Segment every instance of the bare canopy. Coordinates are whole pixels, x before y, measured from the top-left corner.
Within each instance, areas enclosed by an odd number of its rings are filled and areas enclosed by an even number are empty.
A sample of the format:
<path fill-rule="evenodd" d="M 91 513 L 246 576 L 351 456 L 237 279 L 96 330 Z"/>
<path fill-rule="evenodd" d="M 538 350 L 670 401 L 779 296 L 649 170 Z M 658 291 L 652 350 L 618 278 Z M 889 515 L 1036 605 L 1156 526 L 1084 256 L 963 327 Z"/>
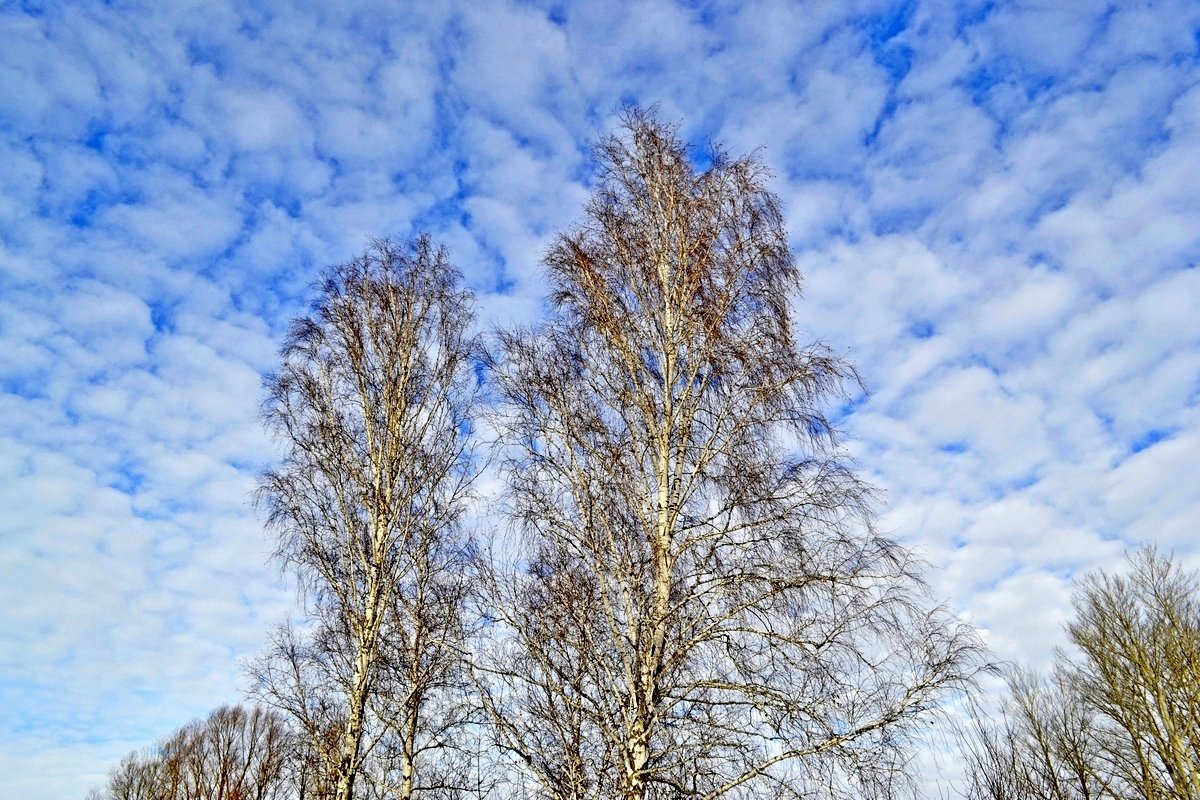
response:
<path fill-rule="evenodd" d="M 169 736 L 153 749 L 129 754 L 110 772 L 106 787 L 90 792 L 87 800 L 287 800 L 293 797 L 294 738 L 284 719 L 273 710 L 236 705 L 217 708 L 206 719 L 193 721 Z"/>

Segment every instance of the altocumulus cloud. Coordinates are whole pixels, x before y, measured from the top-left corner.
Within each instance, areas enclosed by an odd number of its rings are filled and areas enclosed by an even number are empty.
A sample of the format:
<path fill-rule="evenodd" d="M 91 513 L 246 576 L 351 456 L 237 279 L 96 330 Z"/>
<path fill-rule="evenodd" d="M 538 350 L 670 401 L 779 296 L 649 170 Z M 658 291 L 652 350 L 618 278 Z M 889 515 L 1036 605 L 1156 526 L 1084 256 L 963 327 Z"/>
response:
<path fill-rule="evenodd" d="M 269 548 L 247 499 L 256 473 L 276 452 L 256 424 L 260 378 L 317 268 L 357 253 L 371 236 L 428 230 L 447 243 L 480 299 L 484 322 L 537 319 L 542 291 L 536 259 L 552 235 L 575 218 L 590 181 L 587 141 L 610 128 L 621 103 L 654 104 L 698 145 L 715 138 L 737 152 L 764 147 L 808 283 L 797 325 L 855 358 L 868 388 L 840 416 L 864 469 L 886 493 L 885 525 L 932 561 L 934 588 L 982 627 L 999 656 L 1042 664 L 1060 637 L 1073 574 L 1116 565 L 1126 546 L 1153 540 L 1199 566 L 1200 492 L 1193 475 L 1200 450 L 1200 193 L 1200 7 L 1190 2 L 1034 4 L 984 2 L 716 3 L 205 3 L 14 3 L 0 11 L 0 688 L 0 780 L 6 797 L 78 797 L 123 753 L 239 694 L 238 659 L 255 653 L 269 625 L 289 615 L 294 595 L 267 564 Z"/>

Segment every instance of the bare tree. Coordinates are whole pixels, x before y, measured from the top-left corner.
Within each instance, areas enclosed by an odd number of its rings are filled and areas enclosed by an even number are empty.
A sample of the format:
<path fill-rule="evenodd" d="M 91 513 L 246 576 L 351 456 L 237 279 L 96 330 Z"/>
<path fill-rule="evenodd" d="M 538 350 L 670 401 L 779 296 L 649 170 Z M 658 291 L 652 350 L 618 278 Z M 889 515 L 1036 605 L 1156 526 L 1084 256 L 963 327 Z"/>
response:
<path fill-rule="evenodd" d="M 153 750 L 128 755 L 111 773 L 105 788 L 88 795 L 94 800 L 281 800 L 295 796 L 290 770 L 294 738 L 283 717 L 273 711 L 239 706 L 222 706 L 203 720 L 193 721 L 167 738 Z"/>
<path fill-rule="evenodd" d="M 1083 700 L 1095 713 L 1099 722 L 1098 740 L 1103 757 L 1128 795 L 1147 798 L 1186 798 L 1200 800 L 1200 597 L 1196 575 L 1183 572 L 1171 560 L 1146 547 L 1131 555 L 1129 578 L 1099 572 L 1083 579 L 1075 595 L 1075 619 L 1068 627 L 1068 634 L 1082 657 L 1068 661 L 1063 670 Z"/>
<path fill-rule="evenodd" d="M 464 721 L 462 605 L 469 548 L 458 525 L 473 476 L 468 441 L 476 383 L 472 366 L 472 304 L 443 250 L 422 236 L 404 247 L 378 240 L 362 256 L 327 271 L 311 313 L 294 321 L 282 353 L 282 366 L 268 381 L 267 425 L 288 447 L 282 466 L 263 477 L 259 492 L 279 541 L 279 558 L 297 573 L 306 591 L 310 623 L 301 632 L 285 627 L 277 631 L 271 651 L 252 667 L 256 695 L 290 714 L 306 734 L 306 791 L 312 796 L 349 800 L 366 792 L 358 778 L 366 779 L 370 793 L 406 798 L 439 792 L 454 780 L 454 729 Z"/>
<path fill-rule="evenodd" d="M 997 716 L 989 716 L 985 710 L 977 708 L 964 729 L 962 754 L 967 778 L 960 795 L 968 800 L 1028 800 L 1038 795 L 1032 791 L 1023 740 L 1017 731 L 1016 723 L 1006 709 Z"/>
<path fill-rule="evenodd" d="M 949 691 L 963 686 L 975 668 L 973 635 L 927 601 L 917 564 L 907 552 L 874 531 L 869 488 L 853 474 L 823 407 L 856 378 L 851 367 L 820 345 L 796 346 L 789 307 L 800 283 L 765 168 L 753 157 L 732 159 L 716 148 L 699 171 L 673 128 L 640 111 L 628 112 L 622 134 L 603 139 L 597 147 L 600 176 L 582 224 L 557 238 L 543 261 L 552 285 L 551 320 L 537 328 L 502 332 L 493 361 L 510 503 L 523 537 L 520 562 L 496 566 L 487 577 L 497 644 L 478 663 L 500 744 L 554 799 L 887 796 L 904 782 L 908 732 Z"/>
<path fill-rule="evenodd" d="M 164 797 L 173 800 L 178 796 L 175 790 L 167 785 L 163 775 L 163 762 L 154 751 L 129 753 L 120 763 L 110 771 L 107 783 L 103 789 L 93 789 L 88 796 L 88 800 L 149 800 Z"/>
<path fill-rule="evenodd" d="M 1022 798 L 1087 799 L 1200 800 L 1200 595 L 1196 575 L 1187 573 L 1151 548 L 1139 549 L 1128 558 L 1132 569 L 1128 578 L 1100 572 L 1082 578 L 1074 596 L 1075 617 L 1066 630 L 1076 650 L 1057 652 L 1055 669 L 1048 680 L 1015 671 L 1005 713 L 998 721 L 979 715 L 967 748 L 969 781 L 968 796 L 981 799 Z"/>
<path fill-rule="evenodd" d="M 969 733 L 969 746 L 965 749 L 968 779 L 965 795 L 972 800 L 1093 800 L 1112 796 L 1113 783 L 1102 768 L 1103 759 L 1098 747 L 1095 714 L 1079 697 L 1075 686 L 1057 669 L 1048 679 L 1017 669 L 1008 674 L 1009 694 L 997 716 L 989 716 L 984 708 L 976 708 Z"/>

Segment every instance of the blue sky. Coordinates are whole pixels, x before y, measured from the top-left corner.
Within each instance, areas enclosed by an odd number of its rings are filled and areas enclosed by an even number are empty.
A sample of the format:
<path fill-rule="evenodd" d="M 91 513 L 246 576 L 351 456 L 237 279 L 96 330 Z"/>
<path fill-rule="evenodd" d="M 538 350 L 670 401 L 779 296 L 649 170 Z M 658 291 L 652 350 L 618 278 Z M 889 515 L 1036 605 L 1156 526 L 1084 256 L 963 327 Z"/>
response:
<path fill-rule="evenodd" d="M 122 754 L 241 694 L 238 660 L 256 653 L 269 626 L 293 612 L 295 596 L 267 562 L 270 546 L 248 499 L 256 473 L 276 452 L 256 422 L 261 379 L 318 268 L 356 255 L 372 236 L 428 232 L 448 244 L 490 323 L 537 319 L 543 290 L 537 260 L 553 234 L 578 218 L 590 182 L 589 141 L 611 129 L 621 103 L 655 104 L 692 141 L 722 140 L 735 154 L 756 149 L 771 167 L 806 284 L 797 330 L 853 357 L 868 388 L 840 417 L 864 473 L 884 491 L 883 525 L 930 560 L 933 589 L 979 626 L 1000 657 L 1045 665 L 1069 612 L 1070 577 L 1096 567 L 1117 568 L 1125 548 L 1150 540 L 1199 567 L 1200 383 L 1200 6 L 1194 3 L 798 2 L 688 3 L 235 3 L 27 2 L 0 5 L 0 673 L 0 795 L 35 799 L 81 796 Z"/>

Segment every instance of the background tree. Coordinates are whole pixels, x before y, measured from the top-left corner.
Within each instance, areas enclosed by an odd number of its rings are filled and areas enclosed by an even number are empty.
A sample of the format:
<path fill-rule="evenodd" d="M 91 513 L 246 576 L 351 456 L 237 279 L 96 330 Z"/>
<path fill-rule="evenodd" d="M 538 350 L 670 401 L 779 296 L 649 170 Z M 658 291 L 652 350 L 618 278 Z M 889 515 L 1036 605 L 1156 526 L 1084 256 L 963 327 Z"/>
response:
<path fill-rule="evenodd" d="M 927 602 L 916 564 L 906 551 L 874 532 L 869 489 L 853 473 L 822 407 L 840 398 L 853 369 L 820 345 L 796 346 L 789 309 L 800 282 L 765 168 L 753 157 L 732 159 L 717 148 L 700 171 L 673 128 L 640 111 L 631 111 L 621 132 L 596 146 L 601 173 L 582 225 L 558 237 L 543 260 L 552 286 L 550 321 L 536 328 L 500 333 L 494 366 L 511 508 L 523 534 L 520 562 L 487 575 L 496 630 L 510 633 L 479 663 L 500 743 L 556 798 L 693 798 L 887 795 L 903 777 L 910 727 L 972 674 L 975 643 L 969 633 Z"/>
<path fill-rule="evenodd" d="M 1085 704 L 1094 710 L 1100 723 L 1098 737 L 1101 752 L 1114 767 L 1115 776 L 1133 796 L 1200 799 L 1200 595 L 1197 591 L 1197 575 L 1186 573 L 1152 549 L 1142 549 L 1130 557 L 1131 572 L 1128 578 L 1099 572 L 1083 579 L 1074 602 L 1075 620 L 1067 626 L 1070 639 L 1082 656 L 1069 661 L 1064 670 Z"/>
<path fill-rule="evenodd" d="M 90 800 L 281 800 L 295 796 L 292 768 L 294 755 L 294 737 L 284 718 L 273 710 L 238 705 L 220 707 L 205 719 L 192 722 L 167 738 L 153 750 L 143 753 L 131 753 L 112 771 L 105 787 L 89 794 Z"/>
<path fill-rule="evenodd" d="M 984 798 L 1178 798 L 1200 800 L 1200 600 L 1196 573 L 1187 573 L 1150 547 L 1132 553 L 1128 578 L 1097 571 L 1079 582 L 1074 599 L 1075 619 L 1066 627 L 1074 650 L 1056 652 L 1056 666 L 1048 682 L 1024 676 L 1013 680 L 1008 712 L 999 722 L 979 716 L 969 748 L 970 796 Z M 1014 787 L 1009 794 L 989 793 L 986 787 L 993 784 Z"/>
<path fill-rule="evenodd" d="M 997 716 L 989 717 L 978 708 L 969 733 L 972 743 L 966 752 L 967 771 L 970 778 L 965 795 L 972 800 L 1016 800 L 1038 798 L 1045 800 L 1087 800 L 1111 796 L 1112 781 L 1102 766 L 1103 758 L 1097 747 L 1094 712 L 1079 698 L 1075 686 L 1058 670 L 1048 678 L 1015 669 L 1008 676 L 1009 694 Z"/>
<path fill-rule="evenodd" d="M 309 624 L 299 633 L 286 626 L 277 632 L 271 652 L 252 667 L 257 695 L 291 715 L 306 736 L 307 791 L 313 796 L 350 800 L 362 775 L 376 791 L 403 798 L 440 791 L 454 781 L 454 730 L 464 719 L 461 613 L 469 548 L 458 527 L 472 477 L 468 439 L 476 383 L 470 361 L 475 345 L 471 337 L 472 303 L 443 251 L 423 236 L 405 246 L 377 240 L 362 256 L 327 271 L 311 313 L 294 321 L 282 352 L 282 366 L 268 381 L 267 424 L 288 448 L 281 467 L 264 475 L 259 492 L 279 541 L 278 557 L 298 574 L 308 599 Z"/>

